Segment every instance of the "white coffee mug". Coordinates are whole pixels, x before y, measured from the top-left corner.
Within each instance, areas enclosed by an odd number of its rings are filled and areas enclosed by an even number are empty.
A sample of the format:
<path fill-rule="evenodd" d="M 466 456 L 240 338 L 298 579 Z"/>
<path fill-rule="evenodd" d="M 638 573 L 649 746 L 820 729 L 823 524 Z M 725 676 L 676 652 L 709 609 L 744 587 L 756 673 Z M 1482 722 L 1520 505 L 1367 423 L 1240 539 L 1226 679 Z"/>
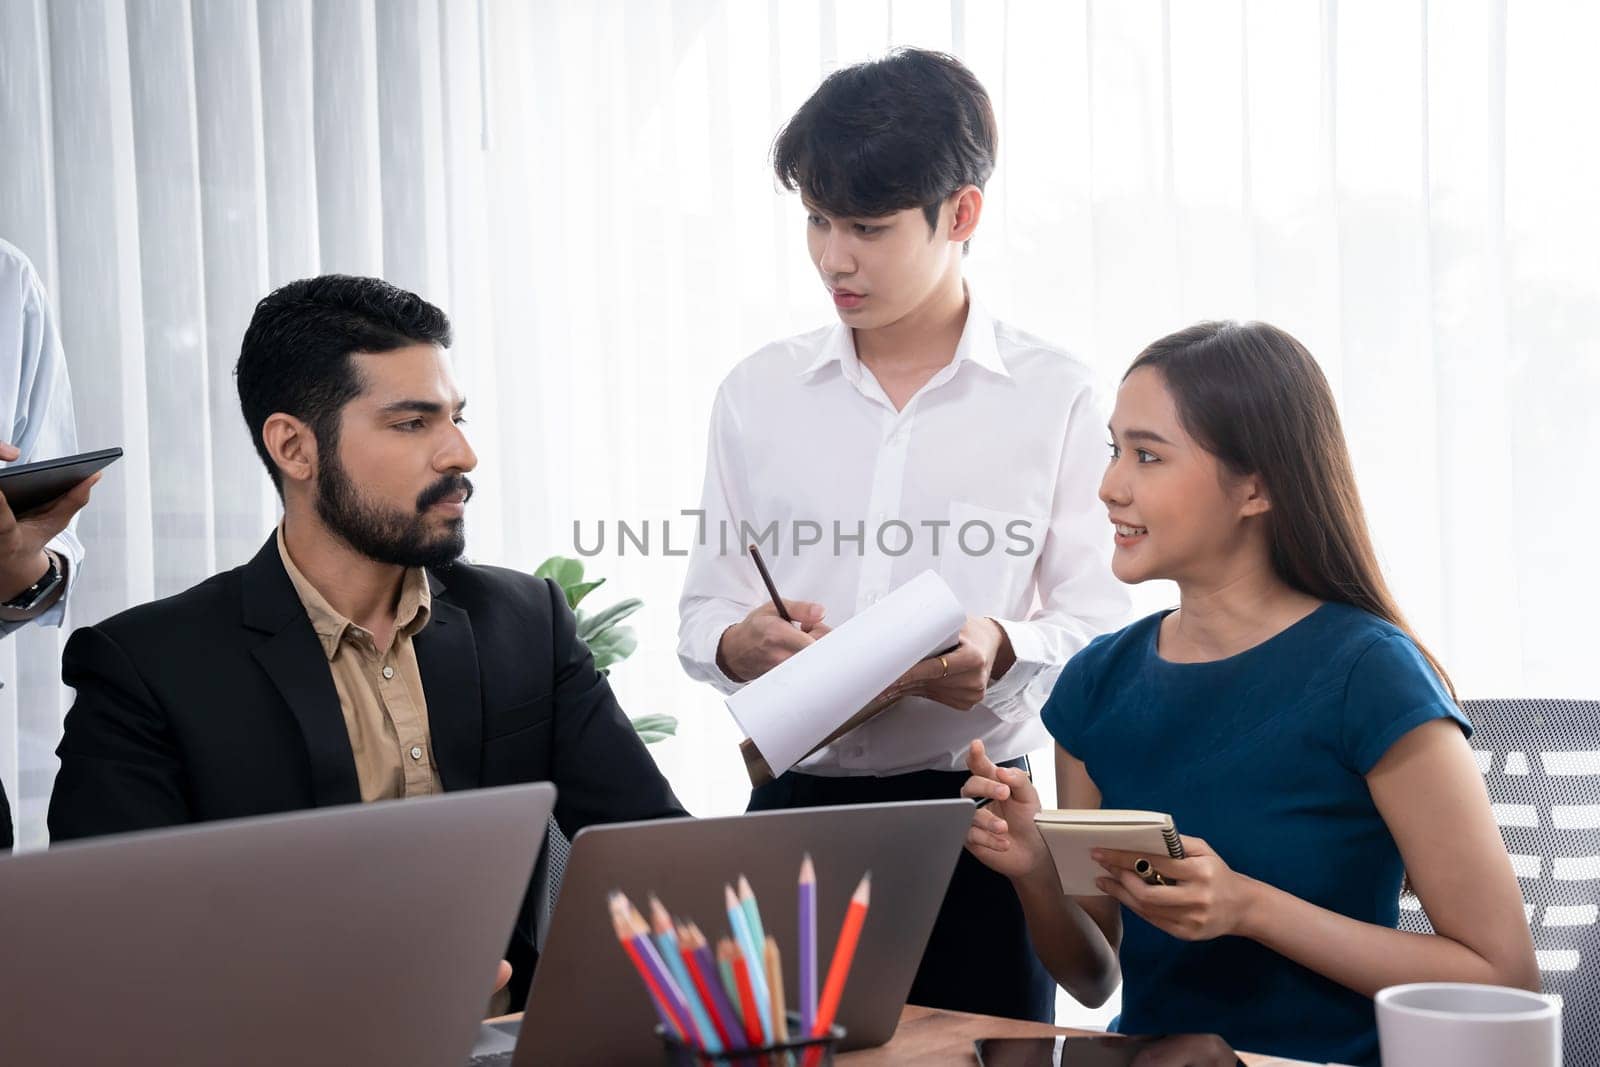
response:
<path fill-rule="evenodd" d="M 1560 1004 L 1555 999 L 1515 988 L 1464 983 L 1415 983 L 1384 988 L 1375 997 L 1382 1064 L 1391 1067 L 1560 1067 L 1562 1060 Z"/>

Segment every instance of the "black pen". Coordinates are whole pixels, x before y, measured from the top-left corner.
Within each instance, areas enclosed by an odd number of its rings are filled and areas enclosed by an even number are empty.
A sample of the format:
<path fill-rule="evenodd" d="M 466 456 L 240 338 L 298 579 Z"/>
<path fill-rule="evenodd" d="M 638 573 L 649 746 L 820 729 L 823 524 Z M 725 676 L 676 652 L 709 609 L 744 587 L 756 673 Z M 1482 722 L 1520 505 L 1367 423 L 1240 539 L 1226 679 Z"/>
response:
<path fill-rule="evenodd" d="M 748 551 L 756 566 L 780 618 L 791 625 L 795 625 L 795 620 L 789 615 L 760 553 L 755 544 L 748 545 Z"/>

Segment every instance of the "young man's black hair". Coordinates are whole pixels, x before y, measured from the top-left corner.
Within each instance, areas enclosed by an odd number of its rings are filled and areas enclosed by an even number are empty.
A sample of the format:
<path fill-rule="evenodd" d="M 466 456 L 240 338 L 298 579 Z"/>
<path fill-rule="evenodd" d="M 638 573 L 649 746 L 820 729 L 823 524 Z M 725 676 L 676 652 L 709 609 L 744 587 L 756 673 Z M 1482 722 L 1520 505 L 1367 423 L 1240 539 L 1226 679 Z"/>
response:
<path fill-rule="evenodd" d="M 880 217 L 911 207 L 920 207 L 935 231 L 942 201 L 966 185 L 982 188 L 994 170 L 998 140 L 997 125 L 989 96 L 977 78 L 960 61 L 944 53 L 904 47 L 878 59 L 840 69 L 827 78 L 777 136 L 772 155 L 776 177 L 787 190 L 800 192 L 810 204 L 838 217 Z"/>
<path fill-rule="evenodd" d="M 327 275 L 290 282 L 266 296 L 257 305 L 243 339 L 235 373 L 242 411 L 255 447 L 281 494 L 282 476 L 263 443 L 263 425 L 275 411 L 293 415 L 310 425 L 319 447 L 332 455 L 337 449 L 340 408 L 360 394 L 362 385 L 349 357 L 352 353 L 386 352 L 416 344 L 451 345 L 451 327 L 446 313 L 418 296 L 376 278 L 341 275 Z"/>

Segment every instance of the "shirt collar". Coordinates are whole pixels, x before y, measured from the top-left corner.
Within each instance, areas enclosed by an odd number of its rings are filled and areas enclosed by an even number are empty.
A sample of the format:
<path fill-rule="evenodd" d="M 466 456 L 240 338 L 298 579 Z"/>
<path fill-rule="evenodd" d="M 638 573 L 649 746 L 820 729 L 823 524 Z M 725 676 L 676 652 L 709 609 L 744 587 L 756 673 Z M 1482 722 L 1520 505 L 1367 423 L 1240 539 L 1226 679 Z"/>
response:
<path fill-rule="evenodd" d="M 999 352 L 996 334 L 996 323 L 983 304 L 970 294 L 968 290 L 969 302 L 968 315 L 955 357 L 957 363 L 965 360 L 970 361 L 997 375 L 1009 378 L 1010 373 Z"/>
<path fill-rule="evenodd" d="M 852 380 L 858 377 L 860 367 L 853 341 L 852 329 L 841 322 L 836 322 L 824 335 L 820 350 L 815 357 L 801 372 L 802 377 L 810 375 L 829 363 L 837 361 Z"/>
<path fill-rule="evenodd" d="M 283 564 L 329 661 L 333 660 L 346 633 L 352 629 L 365 633 L 363 629 L 333 608 L 296 566 L 288 554 L 281 522 L 277 532 L 277 546 Z M 425 626 L 431 613 L 431 593 L 425 570 L 412 566 L 404 574 L 396 615 L 396 635 L 411 636 Z"/>
<path fill-rule="evenodd" d="M 1000 354 L 996 338 L 996 322 L 967 287 L 968 305 L 967 316 L 952 364 L 956 366 L 965 361 L 970 361 L 1002 377 L 1011 376 Z M 861 376 L 861 366 L 855 349 L 852 329 L 840 321 L 824 333 L 820 349 L 815 356 L 800 372 L 801 377 L 808 376 L 830 363 L 837 361 L 849 381 L 858 383 Z"/>

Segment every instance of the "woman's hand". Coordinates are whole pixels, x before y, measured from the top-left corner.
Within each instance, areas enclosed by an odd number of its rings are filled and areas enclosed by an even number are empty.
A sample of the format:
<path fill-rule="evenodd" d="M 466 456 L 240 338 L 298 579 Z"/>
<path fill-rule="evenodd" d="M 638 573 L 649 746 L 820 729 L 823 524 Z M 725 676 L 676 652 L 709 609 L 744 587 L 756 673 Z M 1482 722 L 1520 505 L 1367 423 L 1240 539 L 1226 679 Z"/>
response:
<path fill-rule="evenodd" d="M 992 803 L 974 812 L 966 843 L 967 850 L 987 866 L 1017 882 L 1037 877 L 1043 872 L 1054 876 L 1048 849 L 1032 819 L 1041 808 L 1039 796 L 1029 776 L 1020 769 L 999 767 L 988 757 L 981 741 L 973 740 L 967 756 L 967 765 L 973 776 L 962 787 L 961 796 L 982 800 L 988 798 Z"/>
<path fill-rule="evenodd" d="M 1231 934 L 1242 934 L 1259 882 L 1233 871 L 1201 838 L 1181 837 L 1187 858 L 1181 860 L 1126 851 L 1094 849 L 1090 856 L 1108 872 L 1095 883 L 1102 890 L 1158 929 L 1183 940 L 1207 940 Z M 1137 859 L 1145 859 L 1168 884 L 1148 885 L 1134 870 Z"/>

